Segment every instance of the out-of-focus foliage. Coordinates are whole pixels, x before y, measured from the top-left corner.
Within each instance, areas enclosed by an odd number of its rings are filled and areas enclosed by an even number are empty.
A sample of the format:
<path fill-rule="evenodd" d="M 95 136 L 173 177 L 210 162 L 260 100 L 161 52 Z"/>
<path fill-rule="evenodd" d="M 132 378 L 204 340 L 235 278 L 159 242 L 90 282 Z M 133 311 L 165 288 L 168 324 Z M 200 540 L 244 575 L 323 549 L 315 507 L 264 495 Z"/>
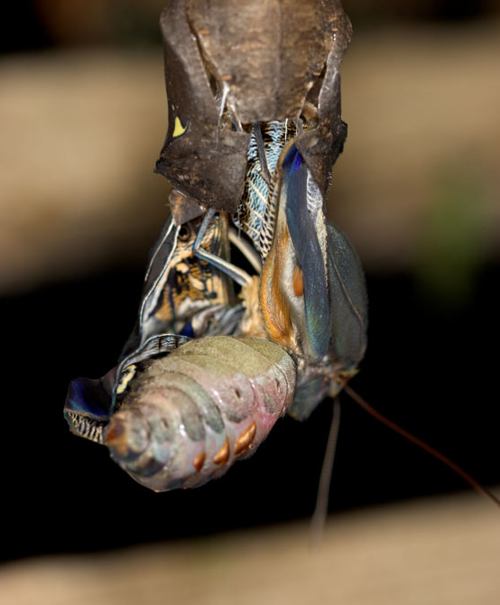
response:
<path fill-rule="evenodd" d="M 434 198 L 423 213 L 419 239 L 417 243 L 414 270 L 419 285 L 428 297 L 448 305 L 458 306 L 469 302 L 474 291 L 475 277 L 488 258 L 487 235 L 491 228 L 491 222 L 486 211 L 488 193 L 485 187 L 486 178 L 469 164 L 448 167 L 437 176 Z"/>

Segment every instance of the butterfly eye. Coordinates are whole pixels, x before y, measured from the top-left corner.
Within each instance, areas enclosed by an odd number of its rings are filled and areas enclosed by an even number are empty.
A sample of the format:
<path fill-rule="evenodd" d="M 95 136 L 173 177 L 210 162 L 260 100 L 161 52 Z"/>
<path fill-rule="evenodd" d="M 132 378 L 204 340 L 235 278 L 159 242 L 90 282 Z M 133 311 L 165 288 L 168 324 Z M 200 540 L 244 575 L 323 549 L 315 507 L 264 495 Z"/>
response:
<path fill-rule="evenodd" d="M 193 230 L 191 225 L 189 224 L 184 224 L 180 227 L 179 231 L 178 236 L 179 241 L 184 242 L 186 242 L 193 238 Z"/>

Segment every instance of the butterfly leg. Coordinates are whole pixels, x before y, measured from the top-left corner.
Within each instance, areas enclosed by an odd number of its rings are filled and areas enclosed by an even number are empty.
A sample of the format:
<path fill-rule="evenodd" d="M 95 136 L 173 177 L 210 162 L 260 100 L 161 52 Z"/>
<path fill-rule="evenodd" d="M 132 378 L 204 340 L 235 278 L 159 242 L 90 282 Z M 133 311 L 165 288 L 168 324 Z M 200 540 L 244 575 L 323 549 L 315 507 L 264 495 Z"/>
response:
<path fill-rule="evenodd" d="M 246 259 L 260 276 L 262 269 L 262 264 L 261 259 L 259 255 L 251 245 L 250 243 L 249 243 L 237 233 L 235 229 L 230 228 L 228 232 L 229 241 L 241 252 Z"/>
<path fill-rule="evenodd" d="M 233 264 L 205 250 L 201 245 L 208 228 L 216 213 L 216 210 L 210 208 L 205 215 L 198 231 L 197 236 L 193 245 L 193 252 L 197 258 L 204 260 L 214 267 L 218 269 L 237 283 L 242 286 L 248 284 L 252 279 L 250 275 L 245 271 Z"/>

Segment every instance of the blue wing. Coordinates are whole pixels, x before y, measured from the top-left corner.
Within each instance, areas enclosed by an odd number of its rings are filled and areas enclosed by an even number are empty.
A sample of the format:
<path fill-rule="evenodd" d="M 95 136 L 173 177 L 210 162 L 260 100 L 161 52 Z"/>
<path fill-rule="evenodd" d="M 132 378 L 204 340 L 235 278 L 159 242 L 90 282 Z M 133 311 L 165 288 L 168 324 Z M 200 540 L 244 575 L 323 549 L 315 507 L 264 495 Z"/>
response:
<path fill-rule="evenodd" d="M 366 349 L 367 340 L 368 306 L 364 275 L 358 255 L 344 234 L 333 226 L 328 224 L 328 271 L 331 311 L 332 309 L 331 338 L 330 346 L 334 357 L 346 371 L 354 370 L 362 359 Z"/>
<path fill-rule="evenodd" d="M 298 263 L 303 273 L 305 318 L 307 337 L 313 351 L 318 358 L 325 356 L 329 351 L 330 337 L 328 328 L 331 322 L 331 315 L 328 282 L 326 271 L 325 255 L 319 240 L 316 222 L 315 212 L 322 211 L 322 208 L 312 208 L 308 201 L 308 187 L 309 171 L 300 153 L 294 145 L 283 162 L 283 183 L 286 206 L 286 219 Z"/>
<path fill-rule="evenodd" d="M 111 414 L 112 401 L 116 372 L 116 367 L 99 379 L 80 378 L 73 380 L 69 386 L 64 408 L 64 415 L 73 433 L 96 442 L 102 442 L 102 430 L 107 423 Z"/>

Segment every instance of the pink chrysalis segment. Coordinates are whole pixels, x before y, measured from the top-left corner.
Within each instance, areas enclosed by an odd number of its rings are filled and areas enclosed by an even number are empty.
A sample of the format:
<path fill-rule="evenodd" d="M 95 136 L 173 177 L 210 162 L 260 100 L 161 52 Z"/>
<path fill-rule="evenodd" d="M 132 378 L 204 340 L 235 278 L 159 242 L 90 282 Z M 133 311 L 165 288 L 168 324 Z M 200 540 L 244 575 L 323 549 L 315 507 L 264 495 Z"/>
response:
<path fill-rule="evenodd" d="M 104 441 L 115 461 L 139 483 L 157 492 L 182 487 L 195 487 L 224 474 L 237 459 L 250 456 L 268 435 L 278 418 L 285 414 L 292 401 L 295 389 L 296 367 L 290 355 L 279 346 L 265 339 L 216 336 L 192 341 L 180 347 L 168 356 L 148 360 L 131 382 L 130 391 L 125 395 L 119 411 L 113 415 L 105 432 Z"/>

